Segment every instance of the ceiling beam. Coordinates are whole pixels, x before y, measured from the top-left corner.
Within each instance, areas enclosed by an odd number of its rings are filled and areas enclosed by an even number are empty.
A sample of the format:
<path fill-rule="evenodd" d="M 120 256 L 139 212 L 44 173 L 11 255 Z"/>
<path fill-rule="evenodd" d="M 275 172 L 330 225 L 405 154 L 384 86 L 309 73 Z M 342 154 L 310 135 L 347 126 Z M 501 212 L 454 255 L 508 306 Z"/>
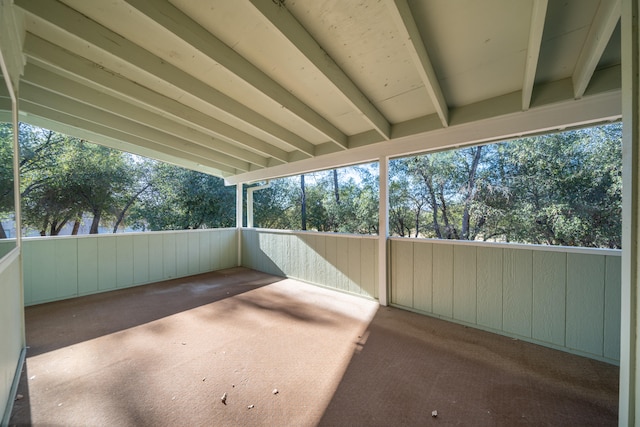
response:
<path fill-rule="evenodd" d="M 621 0 L 601 0 L 601 1 L 578 59 L 572 77 L 574 89 L 574 97 L 577 99 L 582 97 L 591 79 L 601 57 L 621 16 Z"/>
<path fill-rule="evenodd" d="M 283 107 L 334 142 L 344 146 L 347 136 L 327 120 L 269 77 L 259 69 L 170 3 L 164 0 L 126 0 L 130 5 L 149 18 L 237 76 Z M 313 147 L 309 147 L 306 154 L 313 155 Z"/>
<path fill-rule="evenodd" d="M 36 4 L 30 1 L 16 0 L 16 5 L 32 17 L 46 22 L 96 48 L 97 52 L 102 51 L 96 58 L 105 54 L 110 55 L 147 74 L 152 78 L 159 79 L 169 84 L 190 96 L 206 103 L 225 115 L 241 121 L 250 126 L 265 133 L 297 150 L 308 152 L 313 145 L 296 134 L 266 118 L 237 101 L 208 85 L 107 28 L 99 24 L 67 6 L 54 0 L 41 0 Z M 98 65 L 105 66 L 105 62 L 97 58 Z M 124 68 L 120 73 L 125 73 Z"/>
<path fill-rule="evenodd" d="M 406 40 L 407 49 L 414 63 L 422 81 L 441 121 L 443 127 L 447 127 L 449 123 L 448 108 L 445 98 L 428 54 L 408 4 L 406 0 L 388 0 L 387 3 L 393 19 L 402 39 Z"/>
<path fill-rule="evenodd" d="M 36 86 L 76 100 L 87 105 L 96 107 L 107 112 L 166 133 L 201 146 L 211 151 L 211 157 L 220 154 L 227 155 L 253 164 L 260 167 L 268 167 L 267 159 L 254 153 L 244 150 L 224 141 L 219 140 L 156 114 L 83 85 L 50 72 L 30 63 L 27 66 L 22 80 Z"/>
<path fill-rule="evenodd" d="M 569 100 L 539 107 L 532 108 L 527 111 L 519 111 L 519 101 L 516 106 L 517 111 L 463 124 L 455 125 L 424 133 L 415 134 L 402 138 L 394 139 L 392 144 L 382 142 L 351 149 L 345 153 L 334 153 L 311 159 L 307 159 L 258 171 L 249 172 L 225 178 L 227 184 L 247 183 L 322 170 L 337 168 L 362 163 L 378 161 L 382 157 L 400 157 L 435 151 L 502 141 L 534 134 L 546 133 L 567 128 L 589 125 L 621 119 L 621 90 L 615 90 L 585 97 L 579 100 Z"/>
<path fill-rule="evenodd" d="M 164 151 L 147 148 L 137 143 L 137 138 L 124 134 L 111 137 L 106 135 L 114 130 L 102 128 L 98 125 L 57 111 L 25 101 L 21 102 L 20 121 L 75 137 L 114 149 L 205 173 L 223 178 L 232 174 L 210 166 L 195 156 L 189 159 L 172 155 L 171 150 L 159 148 Z M 100 133 L 88 129 L 96 128 Z"/>
<path fill-rule="evenodd" d="M 235 144 L 260 155 L 277 159 L 278 163 L 289 161 L 290 153 L 273 146 L 262 140 L 176 101 L 99 67 L 89 60 L 80 57 L 32 34 L 28 33 L 25 44 L 25 52 L 30 62 L 44 68 L 102 92 L 107 93 L 117 98 L 165 116 L 213 136 Z"/>
<path fill-rule="evenodd" d="M 318 43 L 285 7 L 284 2 L 258 0 L 250 0 L 254 7 L 301 53 L 334 85 L 351 105 L 368 121 L 370 125 L 386 139 L 390 139 L 391 125 L 382 114 Z M 346 148 L 346 140 L 340 145 Z"/>
<path fill-rule="evenodd" d="M 20 98 L 35 104 L 51 109 L 57 109 L 69 115 L 81 118 L 85 120 L 150 142 L 153 146 L 163 146 L 171 149 L 181 155 L 192 155 L 216 165 L 219 169 L 231 172 L 235 171 L 246 172 L 251 170 L 248 163 L 218 153 L 214 153 L 210 150 L 191 143 L 180 138 L 173 137 L 151 128 L 131 121 L 99 109 L 38 87 L 23 81 L 20 92 Z"/>
<path fill-rule="evenodd" d="M 546 16 L 548 0 L 534 0 L 533 2 L 526 59 L 522 95 L 522 110 L 527 111 L 531 105 L 531 101 L 536 74 Z"/>

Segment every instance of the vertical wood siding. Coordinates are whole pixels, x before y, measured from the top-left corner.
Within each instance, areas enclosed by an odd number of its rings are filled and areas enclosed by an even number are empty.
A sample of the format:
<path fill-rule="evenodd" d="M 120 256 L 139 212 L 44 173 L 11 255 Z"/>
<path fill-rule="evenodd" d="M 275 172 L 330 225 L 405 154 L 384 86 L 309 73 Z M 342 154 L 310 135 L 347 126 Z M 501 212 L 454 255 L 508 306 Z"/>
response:
<path fill-rule="evenodd" d="M 244 229 L 242 233 L 242 262 L 243 266 L 272 274 L 291 278 L 370 298 L 376 298 L 377 280 L 377 242 L 376 237 L 323 233 L 288 232 L 273 230 Z"/>
<path fill-rule="evenodd" d="M 154 282 L 237 266 L 237 233 L 235 229 L 212 229 L 208 230 L 196 230 L 88 236 L 29 238 L 23 240 L 25 305 L 30 305 Z"/>
<path fill-rule="evenodd" d="M 0 369 L 0 419 L 10 408 L 6 406 L 14 403 L 9 401 L 9 395 L 15 375 L 21 375 L 17 370 L 23 346 L 23 334 L 22 289 L 20 283 L 20 255 L 14 252 L 0 261 L 0 325 L 3 325 L 0 329 Z"/>
<path fill-rule="evenodd" d="M 620 251 L 535 247 L 446 242 L 429 240 L 391 239 L 390 258 L 391 304 L 555 348 L 618 364 L 620 336 Z"/>

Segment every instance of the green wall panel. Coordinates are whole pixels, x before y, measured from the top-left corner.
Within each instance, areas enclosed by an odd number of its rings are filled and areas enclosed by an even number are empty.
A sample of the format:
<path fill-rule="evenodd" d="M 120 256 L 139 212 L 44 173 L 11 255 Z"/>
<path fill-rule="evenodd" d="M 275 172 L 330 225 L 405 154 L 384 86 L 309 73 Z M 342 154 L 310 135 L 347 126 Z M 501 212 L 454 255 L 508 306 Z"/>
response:
<path fill-rule="evenodd" d="M 414 264 L 413 253 L 413 243 L 409 241 L 405 242 L 397 241 L 391 245 L 391 263 L 392 267 L 391 272 L 391 302 L 407 307 L 413 307 L 413 291 L 414 283 L 413 268 Z"/>
<path fill-rule="evenodd" d="M 117 274 L 117 287 L 128 287 L 134 285 L 134 256 L 133 237 L 129 235 L 119 235 L 115 238 L 116 242 L 116 250 L 117 262 L 116 266 Z"/>
<path fill-rule="evenodd" d="M 605 294 L 604 290 L 605 270 L 605 257 L 599 255 L 571 254 L 567 254 L 567 306 L 566 343 L 567 347 L 593 354 L 603 355 L 604 313 L 604 306 Z"/>
<path fill-rule="evenodd" d="M 564 347 L 565 341 L 565 332 L 566 282 L 567 254 L 562 252 L 553 252 L 533 251 L 533 315 L 532 330 L 533 338 Z"/>
<path fill-rule="evenodd" d="M 360 266 L 361 270 L 360 274 L 361 282 L 361 294 L 374 299 L 377 275 L 376 252 L 376 242 L 371 239 L 361 239 L 361 253 Z"/>
<path fill-rule="evenodd" d="M 190 274 L 189 269 L 189 235 L 186 233 L 175 233 L 176 251 L 176 277 L 182 277 L 186 276 Z"/>
<path fill-rule="evenodd" d="M 433 244 L 420 242 L 413 245 L 413 308 L 423 311 L 428 312 L 432 311 L 433 273 Z"/>
<path fill-rule="evenodd" d="M 98 287 L 100 291 L 111 290 L 116 288 L 117 284 L 117 257 L 116 236 L 104 236 L 98 240 Z"/>
<path fill-rule="evenodd" d="M 213 241 L 222 241 L 227 245 L 225 259 L 219 263 L 235 266 L 237 262 L 235 236 L 235 229 L 207 230 L 84 236 L 24 239 L 24 268 L 25 304 L 29 305 L 164 280 L 176 277 L 179 272 L 183 276 L 209 271 L 214 261 Z"/>
<path fill-rule="evenodd" d="M 149 235 L 136 235 L 132 237 L 133 243 L 133 284 L 139 284 L 148 283 L 150 280 L 150 273 L 149 275 L 150 266 Z"/>
<path fill-rule="evenodd" d="M 444 317 L 453 318 L 453 245 L 435 244 L 433 246 L 433 313 Z"/>
<path fill-rule="evenodd" d="M 503 248 L 477 247 L 477 321 L 479 325 L 497 330 L 502 330 L 503 324 Z"/>
<path fill-rule="evenodd" d="M 606 256 L 605 295 L 604 318 L 604 356 L 611 359 L 619 360 L 620 356 L 620 325 L 621 319 L 620 315 L 621 287 L 621 257 Z"/>
<path fill-rule="evenodd" d="M 164 270 L 164 235 L 159 233 L 153 233 L 148 236 L 149 260 L 149 280 L 153 282 L 163 280 L 166 278 Z"/>
<path fill-rule="evenodd" d="M 453 316 L 455 319 L 470 323 L 476 323 L 477 317 L 476 306 L 477 308 L 477 285 L 476 280 L 477 276 L 476 267 L 476 250 L 475 246 L 457 245 L 454 248 L 454 259 L 453 304 Z"/>
<path fill-rule="evenodd" d="M 96 262 L 98 259 L 98 239 L 94 238 L 77 238 L 78 256 L 78 295 L 84 295 L 94 293 L 98 291 L 98 263 Z"/>
<path fill-rule="evenodd" d="M 163 235 L 163 241 L 162 245 L 163 253 L 163 275 L 164 279 L 168 279 L 175 278 L 177 275 L 176 245 L 176 237 L 174 233 L 167 233 Z"/>
<path fill-rule="evenodd" d="M 532 302 L 533 298 L 532 281 L 532 251 L 521 249 L 503 249 L 503 327 L 505 331 L 511 333 L 525 337 L 531 337 L 532 323 Z"/>
<path fill-rule="evenodd" d="M 55 260 L 55 273 L 56 297 L 69 297 L 78 295 L 78 253 L 77 240 L 67 239 L 58 239 L 54 241 L 55 243 L 55 251 L 53 255 Z"/>

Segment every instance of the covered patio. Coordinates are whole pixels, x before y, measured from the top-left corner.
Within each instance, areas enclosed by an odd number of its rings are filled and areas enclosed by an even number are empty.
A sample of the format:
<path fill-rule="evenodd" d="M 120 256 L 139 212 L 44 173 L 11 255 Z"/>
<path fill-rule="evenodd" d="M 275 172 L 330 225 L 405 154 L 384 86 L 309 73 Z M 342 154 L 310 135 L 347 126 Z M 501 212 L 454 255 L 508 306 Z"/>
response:
<path fill-rule="evenodd" d="M 7 87 L 0 87 L 0 118 L 18 128 L 19 120 L 119 149 L 222 177 L 236 188 L 236 228 L 27 240 L 21 237 L 18 134 L 14 131 L 15 238 L 0 241 L 0 409 L 6 425 L 16 401 L 15 422 L 82 423 L 88 406 L 102 405 L 94 424 L 206 423 L 219 416 L 221 424 L 320 424 L 524 424 L 637 424 L 637 310 L 639 214 L 639 0 L 414 1 L 394 0 L 356 2 L 273 0 L 194 2 L 178 0 L 148 1 L 0 0 L 0 66 Z M 391 158 L 475 145 L 621 120 L 624 124 L 623 251 L 388 238 L 388 165 Z M 365 236 L 254 229 L 247 188 L 271 179 L 367 162 L 379 162 L 379 235 Z M 74 316 L 100 313 L 97 303 L 125 307 L 78 326 Z M 246 402 L 235 401 L 227 387 L 247 389 Z M 228 351 L 235 357 L 221 360 L 214 373 L 208 363 Z M 311 376 L 305 361 L 313 361 L 326 376 Z M 240 360 L 251 376 L 233 376 Z M 209 333 L 215 334 L 197 347 L 189 343 Z M 266 363 L 273 363 L 283 382 L 272 376 Z M 128 350 L 113 354 L 113 344 Z M 227 406 L 219 401 L 228 392 Z"/>
<path fill-rule="evenodd" d="M 297 426 L 334 425 L 614 425 L 617 419 L 619 369 L 615 366 L 390 307 L 381 307 L 374 301 L 243 268 L 232 268 L 170 281 L 28 307 L 25 313 L 29 351 L 17 393 L 25 397 L 16 401 L 9 425 L 108 425 L 131 426 L 154 425 L 293 425 Z"/>

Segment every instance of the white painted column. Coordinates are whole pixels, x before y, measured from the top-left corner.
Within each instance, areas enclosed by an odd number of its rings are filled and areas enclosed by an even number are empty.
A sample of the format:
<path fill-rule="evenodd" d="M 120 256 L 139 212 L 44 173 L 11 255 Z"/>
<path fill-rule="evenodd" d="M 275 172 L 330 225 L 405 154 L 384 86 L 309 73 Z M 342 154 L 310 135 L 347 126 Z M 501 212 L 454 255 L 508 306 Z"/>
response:
<path fill-rule="evenodd" d="M 242 266 L 242 236 L 243 214 L 243 184 L 239 182 L 236 186 L 236 219 L 237 241 L 237 254 L 238 266 Z"/>
<path fill-rule="evenodd" d="M 622 93 L 623 145 L 622 246 L 621 297 L 621 330 L 619 406 L 619 426 L 632 426 L 636 424 L 640 406 L 638 391 L 639 378 L 638 353 L 638 294 L 639 276 L 638 272 L 640 235 L 640 211 L 638 203 L 640 196 L 640 176 L 638 170 L 640 163 L 640 110 L 639 106 L 640 90 L 639 72 L 640 68 L 640 59 L 639 52 L 640 46 L 638 26 L 639 22 L 638 16 L 640 0 L 622 0 Z"/>
<path fill-rule="evenodd" d="M 379 304 L 383 306 L 388 306 L 388 294 L 387 271 L 388 260 L 387 253 L 387 244 L 389 233 L 389 205 L 388 184 L 389 180 L 388 167 L 388 157 L 384 156 L 379 158 L 379 225 L 378 248 L 378 282 L 379 286 L 378 293 Z"/>

